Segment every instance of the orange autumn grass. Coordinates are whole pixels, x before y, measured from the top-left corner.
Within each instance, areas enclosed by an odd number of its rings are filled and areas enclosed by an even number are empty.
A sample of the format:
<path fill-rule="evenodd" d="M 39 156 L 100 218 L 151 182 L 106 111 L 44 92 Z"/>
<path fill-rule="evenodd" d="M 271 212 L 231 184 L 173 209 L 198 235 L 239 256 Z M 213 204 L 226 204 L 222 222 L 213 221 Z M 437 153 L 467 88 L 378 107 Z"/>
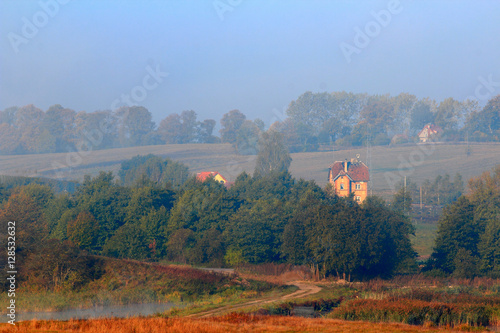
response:
<path fill-rule="evenodd" d="M 147 333 L 174 332 L 204 332 L 208 333 L 219 332 L 355 332 L 453 332 L 443 328 L 430 328 L 391 323 L 354 322 L 331 319 L 321 319 L 275 316 L 263 316 L 233 313 L 228 315 L 204 319 L 174 318 L 142 318 L 114 319 L 77 320 L 63 321 L 30 321 L 17 323 L 15 328 L 8 324 L 0 324 L 0 333 L 9 332 L 90 332 L 100 333 L 104 332 L 113 333 L 124 332 Z"/>

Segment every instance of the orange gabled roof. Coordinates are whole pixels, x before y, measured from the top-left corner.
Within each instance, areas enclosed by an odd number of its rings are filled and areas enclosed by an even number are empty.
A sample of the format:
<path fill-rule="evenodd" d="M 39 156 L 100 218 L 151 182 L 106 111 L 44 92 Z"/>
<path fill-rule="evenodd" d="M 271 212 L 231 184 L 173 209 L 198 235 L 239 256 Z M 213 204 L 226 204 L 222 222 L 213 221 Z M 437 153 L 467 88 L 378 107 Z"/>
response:
<path fill-rule="evenodd" d="M 364 163 L 360 162 L 336 161 L 330 167 L 331 176 L 334 180 L 338 177 L 344 175 L 348 176 L 351 180 L 356 182 L 363 181 L 369 181 L 369 169 Z M 344 163 L 347 163 L 347 172 L 345 172 Z"/>
<path fill-rule="evenodd" d="M 214 177 L 218 175 L 225 181 L 223 182 L 227 182 L 227 181 L 220 173 L 216 172 L 201 172 L 196 174 L 198 175 L 196 176 L 197 180 L 204 182 L 207 178 Z"/>

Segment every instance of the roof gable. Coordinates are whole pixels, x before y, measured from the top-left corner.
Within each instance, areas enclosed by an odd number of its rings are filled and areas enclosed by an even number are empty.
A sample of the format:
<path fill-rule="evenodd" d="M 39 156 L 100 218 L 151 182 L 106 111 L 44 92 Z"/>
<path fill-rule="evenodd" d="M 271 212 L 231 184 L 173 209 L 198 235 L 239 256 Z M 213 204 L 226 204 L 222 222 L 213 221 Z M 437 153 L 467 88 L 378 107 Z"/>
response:
<path fill-rule="evenodd" d="M 216 172 L 201 172 L 196 174 L 198 175 L 196 176 L 197 180 L 202 181 L 202 182 L 211 177 L 217 180 L 222 180 L 225 184 L 227 181 L 220 173 Z"/>
<path fill-rule="evenodd" d="M 369 181 L 369 169 L 364 163 L 360 162 L 336 161 L 330 167 L 330 174 L 332 179 L 335 180 L 340 176 L 345 175 L 354 182 Z M 345 170 L 345 163 L 347 163 L 347 173 Z"/>

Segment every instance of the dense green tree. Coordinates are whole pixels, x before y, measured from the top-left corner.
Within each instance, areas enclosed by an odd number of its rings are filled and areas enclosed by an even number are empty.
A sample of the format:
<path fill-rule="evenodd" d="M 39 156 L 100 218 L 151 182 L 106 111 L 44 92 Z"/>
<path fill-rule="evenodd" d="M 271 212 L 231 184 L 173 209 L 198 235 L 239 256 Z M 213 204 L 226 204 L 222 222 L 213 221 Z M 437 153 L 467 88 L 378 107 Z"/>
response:
<path fill-rule="evenodd" d="M 259 152 L 257 158 L 255 170 L 254 174 L 260 176 L 264 176 L 271 173 L 287 171 L 291 162 L 291 158 L 284 144 L 282 134 L 272 130 L 262 133 L 259 142 Z"/>
<path fill-rule="evenodd" d="M 215 227 L 209 229 L 204 231 L 196 237 L 196 243 L 191 250 L 189 254 L 189 260 L 190 262 L 221 266 L 224 264 L 225 245 L 223 236 L 220 230 Z"/>
<path fill-rule="evenodd" d="M 282 122 L 278 122 L 278 121 L 274 123 L 270 126 L 269 130 L 277 131 L 283 134 L 284 141 L 288 149 L 291 153 L 303 151 L 304 149 L 301 139 L 297 131 L 295 123 L 289 117 Z"/>
<path fill-rule="evenodd" d="M 45 113 L 42 124 L 42 127 L 54 136 L 55 140 L 55 151 L 64 151 L 69 146 L 76 141 L 74 136 L 75 134 L 75 120 L 76 112 L 73 110 L 65 108 L 58 104 L 57 104 L 50 107 Z"/>
<path fill-rule="evenodd" d="M 118 121 L 119 117 L 115 117 L 109 110 L 105 111 L 98 111 L 90 113 L 83 112 L 78 112 L 75 117 L 74 131 L 73 136 L 69 137 L 70 147 L 77 150 L 81 149 L 86 150 L 91 149 L 93 150 L 110 148 L 121 145 L 118 138 Z M 91 147 L 84 147 L 88 145 Z M 66 146 L 65 151 L 68 149 Z"/>
<path fill-rule="evenodd" d="M 169 211 L 162 205 L 159 209 L 151 208 L 148 214 L 141 217 L 139 223 L 140 228 L 145 232 L 147 239 L 148 246 L 151 253 L 151 257 L 155 259 L 164 257 L 166 253 L 165 251 L 166 233 L 166 229 L 168 224 L 169 216 Z"/>
<path fill-rule="evenodd" d="M 154 122 L 152 120 L 152 115 L 146 108 L 138 106 L 133 106 L 129 107 L 123 107 L 116 110 L 115 114 L 118 119 L 117 129 L 118 131 L 118 139 L 122 147 L 126 147 L 151 144 L 149 138 L 155 126 Z"/>
<path fill-rule="evenodd" d="M 238 131 L 245 121 L 247 117 L 243 113 L 238 110 L 232 110 L 225 114 L 224 114 L 220 122 L 222 127 L 220 130 L 221 137 L 221 141 L 234 144 L 237 140 Z"/>
<path fill-rule="evenodd" d="M 414 231 L 408 221 L 400 215 L 389 210 L 381 199 L 369 196 L 361 208 L 349 198 L 335 201 L 329 205 L 321 205 L 317 213 L 312 218 L 313 229 L 307 242 L 312 254 L 312 260 L 320 267 L 320 271 L 325 275 L 333 274 L 346 279 L 356 278 L 360 279 L 378 276 L 387 277 L 397 272 L 403 263 L 414 266 L 414 253 L 408 236 Z"/>
<path fill-rule="evenodd" d="M 51 237 L 60 238 L 56 236 L 55 237 L 54 233 L 60 219 L 64 213 L 74 207 L 75 203 L 66 192 L 55 196 L 48 202 L 43 210 L 43 212 L 47 222 L 48 232 Z"/>
<path fill-rule="evenodd" d="M 485 229 L 485 225 L 474 218 L 474 207 L 470 200 L 465 197 L 461 197 L 452 205 L 445 208 L 439 222 L 438 232 L 434 249 L 429 262 L 429 266 L 435 269 L 439 269 L 447 273 L 453 273 L 457 267 L 455 266 L 457 262 L 455 258 L 460 249 L 463 249 L 462 256 L 468 254 L 470 258 L 476 260 L 479 256 L 478 246 L 480 238 Z M 477 271 L 471 271 L 472 275 Z"/>
<path fill-rule="evenodd" d="M 195 181 L 191 184 L 186 185 L 183 192 L 179 197 L 171 211 L 167 232 L 170 235 L 179 229 L 190 229 L 197 232 L 202 232 L 214 228 L 223 229 L 229 218 L 241 205 L 241 201 L 234 197 L 232 193 L 227 191 L 224 185 L 212 179 L 201 182 Z"/>
<path fill-rule="evenodd" d="M 437 109 L 435 117 L 435 123 L 440 126 L 444 130 L 452 130 L 457 129 L 459 119 L 463 116 L 463 104 L 460 102 L 451 98 L 447 98 L 440 103 Z"/>
<path fill-rule="evenodd" d="M 392 118 L 393 118 L 393 123 L 392 132 L 399 133 L 405 133 L 409 134 L 411 119 L 412 112 L 414 109 L 418 100 L 416 96 L 408 93 L 401 93 L 394 97 L 393 100 L 394 106 Z"/>
<path fill-rule="evenodd" d="M 244 155 L 256 155 L 259 149 L 258 144 L 259 140 L 259 136 L 261 131 L 258 126 L 255 122 L 249 120 L 245 120 L 238 130 L 236 138 L 236 142 L 233 144 L 239 154 Z"/>
<path fill-rule="evenodd" d="M 487 105 L 480 111 L 471 112 L 468 117 L 465 128 L 469 133 L 471 139 L 481 141 L 498 141 L 500 137 L 500 95 L 498 95 L 488 101 Z"/>
<path fill-rule="evenodd" d="M 297 124 L 304 124 L 312 127 L 314 135 L 315 134 L 319 133 L 324 123 L 333 116 L 333 113 L 336 107 L 335 103 L 335 99 L 331 98 L 331 95 L 325 92 L 316 94 L 309 91 L 303 94 L 296 100 L 291 102 L 286 111 L 287 115 Z"/>
<path fill-rule="evenodd" d="M 143 156 L 139 155 L 121 163 L 121 168 L 118 174 L 123 185 L 131 185 L 139 181 L 144 181 L 143 177 L 145 176 L 153 182 L 153 184 L 162 185 L 173 185 L 175 188 L 181 185 L 188 179 L 189 175 L 188 167 L 181 163 L 167 159 L 163 160 L 161 157 L 150 154 Z"/>
<path fill-rule="evenodd" d="M 180 114 L 181 122 L 181 134 L 180 143 L 191 143 L 196 140 L 197 130 L 198 125 L 196 112 L 192 110 L 185 110 Z"/>
<path fill-rule="evenodd" d="M 171 114 L 161 121 L 158 129 L 158 133 L 163 142 L 167 144 L 174 144 L 181 143 L 182 133 L 182 123 L 180 115 L 175 113 Z"/>
<path fill-rule="evenodd" d="M 307 245 L 308 239 L 313 238 L 314 221 L 310 216 L 318 216 L 320 207 L 326 199 L 322 194 L 310 189 L 301 193 L 299 200 L 294 208 L 293 213 L 284 228 L 282 237 L 281 254 L 286 261 L 293 264 L 318 264 L 313 261 L 311 249 Z M 336 200 L 338 196 L 333 199 Z"/>
<path fill-rule="evenodd" d="M 99 224 L 91 213 L 85 211 L 81 211 L 77 216 L 76 220 L 69 222 L 67 226 L 67 238 L 77 246 L 83 249 L 92 249 L 96 244 L 98 238 L 99 230 Z"/>
<path fill-rule="evenodd" d="M 14 125 L 16 117 L 16 114 L 19 109 L 19 108 L 15 106 L 13 107 L 9 107 L 2 111 L 0 111 L 0 124 L 3 124 Z"/>
<path fill-rule="evenodd" d="M 138 225 L 132 224 L 125 224 L 119 228 L 109 240 L 108 239 L 103 248 L 103 254 L 109 256 L 120 258 L 124 258 L 142 260 L 149 258 L 151 255 L 147 234 Z"/>
<path fill-rule="evenodd" d="M 34 251 L 47 235 L 47 227 L 44 215 L 41 207 L 35 202 L 37 201 L 22 190 L 12 194 L 0 210 L 0 219 L 3 230 L 7 230 L 7 225 L 9 221 L 15 222 L 16 232 L 16 243 L 18 259 L 21 263 L 22 258 Z"/>
<path fill-rule="evenodd" d="M 170 190 L 158 187 L 145 186 L 143 187 L 133 189 L 131 195 L 126 211 L 126 222 L 137 222 L 144 216 L 150 213 L 151 209 L 157 210 L 163 207 L 168 211 L 173 207 L 174 200 L 174 192 Z"/>
<path fill-rule="evenodd" d="M 229 245 L 235 248 L 241 249 L 243 257 L 246 261 L 253 263 L 280 261 L 280 255 L 281 241 L 280 237 L 286 224 L 286 220 L 288 215 L 284 209 L 284 203 L 278 200 L 269 201 L 267 200 L 257 200 L 251 205 L 242 206 L 236 213 L 231 216 L 226 231 L 226 239 Z"/>
<path fill-rule="evenodd" d="M 194 232 L 190 229 L 186 229 L 183 228 L 175 230 L 169 237 L 168 241 L 166 245 L 167 259 L 175 262 L 186 263 L 192 249 L 195 243 Z"/>
<path fill-rule="evenodd" d="M 98 247 L 103 246 L 106 241 L 112 236 L 117 229 L 125 223 L 126 217 L 126 211 L 130 198 L 130 189 L 119 186 L 114 183 L 112 173 L 101 172 L 96 178 L 85 177 L 84 184 L 78 188 L 76 195 L 77 205 L 77 211 L 87 211 L 91 213 L 99 223 L 100 230 L 99 237 L 97 244 Z"/>
<path fill-rule="evenodd" d="M 20 139 L 21 139 L 21 133 L 13 126 L 7 123 L 0 123 L 0 154 L 8 155 L 13 154 L 19 154 L 24 152 Z"/>
<path fill-rule="evenodd" d="M 496 278 L 500 278 L 500 210 L 497 205 L 493 211 L 492 218 L 486 221 L 486 227 L 479 244 L 479 250 L 481 259 L 480 264 L 480 269 L 483 274 L 486 274 Z"/>
<path fill-rule="evenodd" d="M 216 121 L 212 119 L 207 119 L 205 120 L 199 124 L 197 131 L 197 142 L 202 143 L 214 143 L 218 142 L 219 138 L 218 138 L 213 135 L 213 131 L 215 127 L 216 123 Z"/>
<path fill-rule="evenodd" d="M 436 109 L 435 101 L 425 98 L 417 101 L 413 108 L 411 113 L 410 120 L 411 135 L 415 135 L 422 130 L 425 125 L 434 122 L 435 115 L 433 111 Z"/>
<path fill-rule="evenodd" d="M 366 96 L 363 94 L 356 94 L 344 92 L 334 92 L 330 94 L 325 92 L 319 93 L 313 93 L 308 91 L 297 98 L 297 100 L 291 102 L 286 111 L 287 115 L 296 126 L 302 125 L 310 129 L 311 136 L 317 136 L 320 132 L 327 121 L 331 121 L 331 124 L 335 123 L 339 123 L 341 128 L 345 126 L 352 126 L 354 120 L 359 114 L 366 102 Z M 323 133 L 322 137 L 326 136 Z"/>

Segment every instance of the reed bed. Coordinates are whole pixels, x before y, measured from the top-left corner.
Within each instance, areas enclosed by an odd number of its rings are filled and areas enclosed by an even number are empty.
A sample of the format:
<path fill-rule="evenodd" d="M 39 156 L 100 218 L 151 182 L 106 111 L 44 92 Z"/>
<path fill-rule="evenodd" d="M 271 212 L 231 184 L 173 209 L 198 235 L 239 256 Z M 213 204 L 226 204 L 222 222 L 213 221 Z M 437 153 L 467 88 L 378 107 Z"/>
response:
<path fill-rule="evenodd" d="M 18 323 L 15 328 L 8 324 L 0 324 L 0 333 L 15 332 L 77 332 L 100 333 L 104 332 L 111 333 L 131 332 L 140 333 L 157 333 L 170 332 L 174 333 L 195 332 L 207 333 L 232 332 L 365 332 L 369 333 L 378 332 L 452 332 L 452 330 L 445 328 L 422 327 L 391 323 L 386 324 L 363 322 L 352 322 L 333 319 L 320 319 L 274 316 L 260 316 L 234 313 L 228 315 L 206 319 L 172 318 L 140 318 L 114 319 L 77 320 L 63 321 L 30 321 Z M 467 330 L 466 326 L 462 327 Z"/>

